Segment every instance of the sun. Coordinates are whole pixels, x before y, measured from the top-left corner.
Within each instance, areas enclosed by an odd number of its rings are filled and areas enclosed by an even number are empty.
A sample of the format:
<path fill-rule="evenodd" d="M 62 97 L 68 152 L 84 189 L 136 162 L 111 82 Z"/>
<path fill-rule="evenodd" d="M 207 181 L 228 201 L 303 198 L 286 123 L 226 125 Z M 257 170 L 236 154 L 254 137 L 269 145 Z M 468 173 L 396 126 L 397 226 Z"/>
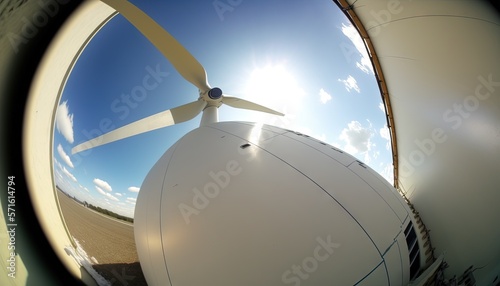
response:
<path fill-rule="evenodd" d="M 290 70 L 285 64 L 268 64 L 262 67 L 256 67 L 250 72 L 244 93 L 248 98 L 252 98 L 255 102 L 260 103 L 280 111 L 286 114 L 284 118 L 277 119 L 275 116 L 269 116 L 265 114 L 259 114 L 258 122 L 269 124 L 277 125 L 281 127 L 290 128 L 293 120 L 300 111 L 302 101 L 306 93 Z"/>

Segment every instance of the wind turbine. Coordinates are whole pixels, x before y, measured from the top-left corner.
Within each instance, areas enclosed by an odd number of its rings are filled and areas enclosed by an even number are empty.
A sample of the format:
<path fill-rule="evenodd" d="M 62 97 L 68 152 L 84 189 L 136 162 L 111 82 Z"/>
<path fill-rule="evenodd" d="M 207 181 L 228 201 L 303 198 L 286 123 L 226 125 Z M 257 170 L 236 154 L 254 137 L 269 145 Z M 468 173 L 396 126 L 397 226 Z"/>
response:
<path fill-rule="evenodd" d="M 220 88 L 209 86 L 204 67 L 178 42 L 166 31 L 146 14 L 129 2 L 120 0 L 102 0 L 126 17 L 149 41 L 156 46 L 182 76 L 199 89 L 199 98 L 195 101 L 145 118 L 78 145 L 72 149 L 72 154 L 149 131 L 186 121 L 203 112 L 200 127 L 188 133 L 167 150 L 146 176 L 137 199 L 134 228 L 137 249 L 144 275 L 149 285 L 273 285 L 290 284 L 299 285 L 305 280 L 312 285 L 352 285 L 361 283 L 366 285 L 405 284 L 414 279 L 431 264 L 433 256 L 424 250 L 429 238 L 414 230 L 422 224 L 397 191 L 379 175 L 361 162 L 340 150 L 299 133 L 275 127 L 238 122 L 218 122 L 218 109 L 222 104 L 279 115 L 283 114 L 252 102 L 223 94 Z"/>
<path fill-rule="evenodd" d="M 221 89 L 217 87 L 212 88 L 208 82 L 206 72 L 202 65 L 169 33 L 156 22 L 130 2 L 125 1 L 105 0 L 104 2 L 116 9 L 140 31 L 172 64 L 181 76 L 198 88 L 199 92 L 199 97 L 196 101 L 168 110 L 155 114 L 132 123 L 75 146 L 72 150 L 73 154 L 95 147 L 146 132 L 190 120 L 203 111 L 200 127 L 218 121 L 218 108 L 223 104 L 236 108 L 252 110 L 283 116 L 284 114 L 258 104 L 240 98 L 224 95 Z"/>

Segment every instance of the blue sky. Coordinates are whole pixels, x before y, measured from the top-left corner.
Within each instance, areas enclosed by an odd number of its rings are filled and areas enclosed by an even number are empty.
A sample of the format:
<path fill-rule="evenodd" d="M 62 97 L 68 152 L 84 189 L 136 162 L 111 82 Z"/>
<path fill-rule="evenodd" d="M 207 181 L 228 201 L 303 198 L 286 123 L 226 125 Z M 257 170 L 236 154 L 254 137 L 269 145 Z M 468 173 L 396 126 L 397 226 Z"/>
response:
<path fill-rule="evenodd" d="M 300 1 L 296 0 L 255 1 L 241 0 L 221 1 L 132 1 L 170 32 L 206 69 L 211 86 L 219 86 L 226 94 L 247 99 L 285 113 L 284 118 L 222 106 L 219 110 L 219 121 L 251 121 L 275 125 L 302 132 L 347 151 L 366 163 L 392 183 L 392 156 L 382 101 L 370 62 L 359 35 L 335 4 L 329 0 Z M 199 91 L 180 76 L 165 58 L 130 24 L 118 14 L 94 37 L 78 60 L 65 87 L 58 107 L 54 129 L 54 173 L 56 184 L 78 198 L 128 216 L 132 216 L 139 189 L 150 168 L 170 146 L 185 134 L 198 126 L 201 116 L 184 123 L 143 134 L 72 155 L 71 148 L 98 135 L 156 113 L 196 100 Z"/>

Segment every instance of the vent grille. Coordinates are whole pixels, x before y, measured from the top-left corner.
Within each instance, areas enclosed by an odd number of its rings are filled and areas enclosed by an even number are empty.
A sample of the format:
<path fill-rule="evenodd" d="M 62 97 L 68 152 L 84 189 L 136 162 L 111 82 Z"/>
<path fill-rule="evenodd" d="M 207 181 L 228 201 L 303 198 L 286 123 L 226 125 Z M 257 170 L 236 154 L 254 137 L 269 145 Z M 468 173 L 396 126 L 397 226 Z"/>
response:
<path fill-rule="evenodd" d="M 410 268 L 410 280 L 414 280 L 418 274 L 420 269 L 420 253 L 417 236 L 414 228 L 411 221 L 404 231 L 406 238 L 407 245 L 409 254 Z"/>

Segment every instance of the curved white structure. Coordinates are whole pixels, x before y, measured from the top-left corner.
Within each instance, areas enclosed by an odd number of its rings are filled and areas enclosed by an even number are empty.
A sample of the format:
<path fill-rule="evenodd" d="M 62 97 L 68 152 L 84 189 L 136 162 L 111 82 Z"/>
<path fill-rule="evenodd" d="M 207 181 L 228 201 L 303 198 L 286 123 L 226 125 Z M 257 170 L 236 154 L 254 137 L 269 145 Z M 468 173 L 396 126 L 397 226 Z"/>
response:
<path fill-rule="evenodd" d="M 351 157 L 291 132 L 265 127 L 261 134 L 276 134 L 275 139 L 290 144 L 287 149 L 302 149 L 312 156 L 326 154 L 322 158 L 347 177 L 336 178 L 313 162 L 310 166 L 301 165 L 300 153 L 282 153 L 272 138 L 261 136 L 265 141 L 250 138 L 252 125 L 240 123 L 217 123 L 194 131 L 182 139 L 186 142 L 211 128 L 213 134 L 222 134 L 208 141 L 188 155 L 180 143 L 160 159 L 142 188 L 152 190 L 149 195 L 142 195 L 137 204 L 145 207 L 137 210 L 137 219 L 146 221 L 136 232 L 144 271 L 151 283 L 179 285 L 179 281 L 192 281 L 197 278 L 189 271 L 199 271 L 199 275 L 222 272 L 216 265 L 230 266 L 253 279 L 293 284 L 320 281 L 315 279 L 345 279 L 346 283 L 374 284 L 374 280 L 407 282 L 410 276 L 407 261 L 394 262 L 394 257 L 408 257 L 400 237 L 409 220 L 402 219 L 395 207 L 402 201 L 386 202 L 384 195 L 396 195 L 390 186 L 370 187 L 372 179 L 360 179 L 371 172 L 364 169 Z M 384 86 L 381 90 L 392 110 L 390 117 L 397 153 L 395 160 L 397 184 L 405 188 L 432 233 L 433 244 L 439 253 L 446 252 L 446 260 L 451 267 L 445 273 L 447 277 L 459 275 L 471 265 L 478 269 L 474 273 L 479 285 L 490 285 L 500 273 L 500 230 L 498 226 L 500 193 L 498 193 L 500 160 L 500 85 L 500 16 L 484 1 L 407 1 L 337 0 L 338 5 L 344 9 L 364 38 L 377 69 L 383 72 Z M 97 1 L 88 1 L 61 33 L 43 60 L 31 91 L 25 125 L 25 165 L 29 190 L 36 214 L 47 237 L 59 257 L 73 274 L 81 277 L 86 275 L 62 249 L 70 242 L 61 219 L 51 180 L 52 121 L 59 94 L 66 78 L 65 74 L 81 51 L 81 47 L 115 11 Z M 191 182 L 184 178 L 161 177 L 176 173 L 163 164 L 176 161 L 179 155 L 198 159 L 212 159 L 213 153 L 201 151 L 208 146 L 212 148 L 229 147 L 211 168 L 198 170 L 202 176 Z M 279 177 L 287 187 L 292 182 L 308 188 L 267 190 L 249 189 L 240 175 L 247 171 L 259 176 L 252 184 L 259 184 L 271 175 L 258 168 L 259 158 L 275 166 L 285 166 Z M 209 173 L 236 171 L 241 167 L 241 173 L 230 177 L 230 183 L 212 198 L 197 196 L 200 209 L 183 208 L 191 212 L 189 225 L 179 209 L 181 203 L 195 208 L 193 188 L 201 189 L 218 183 Z M 376 198 L 369 205 L 389 220 L 373 219 L 372 210 L 349 193 L 342 200 L 334 187 L 328 188 L 327 180 L 333 178 L 344 186 L 352 186 L 347 180 L 350 176 L 363 192 Z M 237 264 L 234 257 L 247 261 L 258 269 L 263 265 L 271 265 L 278 275 L 270 275 L 270 270 L 249 274 L 250 269 Z M 328 257 L 317 247 L 330 236 L 332 243 L 340 243 Z M 344 266 L 358 255 L 360 248 L 367 251 L 359 269 Z M 225 273 L 200 281 L 205 285 L 235 278 Z M 289 197 L 302 200 L 303 205 L 315 203 L 309 209 L 291 208 Z M 270 233 L 275 241 L 283 238 L 281 246 L 265 244 L 264 230 Z M 35 280 L 42 276 L 29 264 L 24 276 Z M 206 256 L 215 252 L 233 257 L 216 261 Z M 184 185 L 185 193 L 176 193 L 172 180 Z M 241 184 L 247 192 L 230 192 L 232 184 Z M 230 230 L 235 223 L 242 227 L 241 234 Z M 81 34 L 75 34 L 69 27 L 85 28 Z M 240 242 L 253 240 L 258 249 Z M 228 215 L 211 213 L 216 209 L 228 211 Z M 270 254 L 269 249 L 278 249 L 283 256 Z M 17 59 L 12 51 L 2 58 Z M 246 150 L 239 147 L 247 141 L 251 144 Z M 76 42 L 81 45 L 68 50 L 67 46 Z M 298 230 L 299 223 L 311 232 Z M 360 203 L 361 208 L 351 208 L 352 203 Z M 301 266 L 301 275 L 292 265 Z M 238 163 L 237 167 L 227 164 L 234 160 Z M 160 185 L 152 177 L 169 184 Z M 303 241 L 301 250 L 293 247 Z M 184 264 L 187 258 L 194 258 L 190 264 Z M 167 219 L 162 212 L 175 216 Z M 264 219 L 263 213 L 275 219 Z M 337 216 L 328 217 L 318 211 Z M 180 240 L 190 233 L 189 240 Z M 21 31 L 21 25 L 11 31 Z M 397 244 L 388 245 L 391 238 Z M 180 255 L 178 246 L 187 257 Z M 348 233 L 356 235 L 347 240 Z M 237 280 L 236 286 L 246 281 Z M 173 192 L 163 193 L 170 187 Z M 9 41 L 1 41 L 9 47 Z"/>
<path fill-rule="evenodd" d="M 241 122 L 215 123 L 195 129 L 183 137 L 162 156 L 145 179 L 138 197 L 135 216 L 135 237 L 142 269 L 149 285 L 392 285 L 407 285 L 410 279 L 410 257 L 404 231 L 411 223 L 414 216 L 398 192 L 373 170 L 342 151 L 302 134 L 274 127 Z M 415 258 L 424 260 L 422 255 Z"/>
<path fill-rule="evenodd" d="M 478 285 L 495 285 L 500 278 L 500 228 L 498 228 L 500 191 L 500 109 L 500 13 L 490 4 L 496 1 L 407 1 L 337 0 L 338 4 L 358 29 L 368 47 L 375 67 L 381 72 L 386 86 L 380 90 L 392 109 L 390 116 L 397 153 L 394 159 L 397 183 L 405 191 L 431 232 L 432 243 L 436 253 L 445 253 L 449 267 L 445 272 L 445 277 L 459 276 L 470 267 Z"/>

